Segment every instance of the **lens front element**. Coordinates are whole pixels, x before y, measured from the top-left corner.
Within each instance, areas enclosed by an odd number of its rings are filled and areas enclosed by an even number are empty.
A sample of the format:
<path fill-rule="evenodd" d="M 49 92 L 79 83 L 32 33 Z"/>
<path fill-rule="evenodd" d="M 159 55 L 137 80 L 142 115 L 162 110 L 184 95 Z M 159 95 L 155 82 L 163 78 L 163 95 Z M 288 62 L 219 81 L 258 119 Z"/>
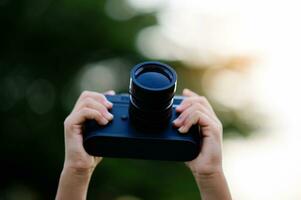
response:
<path fill-rule="evenodd" d="M 130 97 L 131 101 L 130 102 L 129 112 L 131 120 L 135 125 L 151 128 L 161 127 L 167 125 L 170 119 L 172 111 L 172 107 L 173 99 L 176 88 L 176 83 L 177 77 L 176 73 L 172 68 L 165 64 L 158 62 L 145 62 L 137 65 L 132 69 L 131 73 L 130 90 L 129 88 Z"/>

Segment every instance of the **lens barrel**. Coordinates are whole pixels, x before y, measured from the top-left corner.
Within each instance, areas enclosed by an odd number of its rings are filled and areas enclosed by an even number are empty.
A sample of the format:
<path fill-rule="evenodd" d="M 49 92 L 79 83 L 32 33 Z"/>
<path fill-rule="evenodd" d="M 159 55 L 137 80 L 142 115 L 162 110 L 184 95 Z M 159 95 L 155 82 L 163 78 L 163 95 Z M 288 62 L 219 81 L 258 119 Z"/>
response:
<path fill-rule="evenodd" d="M 169 66 L 165 64 L 158 62 L 149 61 L 138 64 L 131 70 L 131 75 L 129 91 L 130 95 L 130 102 L 129 111 L 130 119 L 134 124 L 134 125 L 139 127 L 154 128 L 159 128 L 168 125 L 172 112 L 172 108 L 174 93 L 175 95 L 177 77 L 176 72 Z"/>

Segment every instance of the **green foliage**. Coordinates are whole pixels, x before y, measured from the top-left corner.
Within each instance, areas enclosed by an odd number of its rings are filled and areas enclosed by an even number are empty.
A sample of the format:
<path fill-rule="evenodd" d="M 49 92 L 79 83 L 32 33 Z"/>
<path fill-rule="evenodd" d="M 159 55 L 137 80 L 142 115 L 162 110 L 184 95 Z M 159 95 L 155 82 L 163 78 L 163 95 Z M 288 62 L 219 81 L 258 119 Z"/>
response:
<path fill-rule="evenodd" d="M 137 63 L 145 59 L 137 50 L 135 46 L 136 35 L 142 28 L 156 24 L 155 14 L 137 14 L 128 20 L 118 21 L 108 17 L 105 11 L 106 1 L 92 0 L 0 0 L 0 114 L 1 123 L 0 130 L 1 136 L 0 145 L 2 173 L 0 180 L 0 199 L 53 199 L 55 195 L 64 157 L 63 121 L 68 114 L 79 93 L 76 87 L 76 78 L 85 64 L 118 57 L 128 63 Z M 147 200 L 155 199 L 160 200 L 198 199 L 199 195 L 196 186 L 190 173 L 182 163 L 116 159 L 105 159 L 95 173 L 91 183 L 88 198 L 93 199 L 114 199 L 126 195 L 132 196 Z M 116 80 L 127 79 L 127 74 L 118 73 Z M 120 83 L 120 91 L 126 92 L 128 85 Z M 187 82 L 183 76 L 179 76 L 180 86 Z M 129 64 L 123 66 L 125 72 L 132 68 Z M 175 63 L 176 68 L 184 67 Z M 129 6 L 122 2 L 119 6 Z M 236 124 L 230 124 L 229 127 L 236 127 Z M 190 74 L 187 78 L 192 80 Z"/>
<path fill-rule="evenodd" d="M 105 14 L 104 7 L 105 1 L 89 0 L 85 1 L 75 0 L 56 1 L 52 0 L 23 0 L 13 1 L 0 1 L 0 20 L 1 24 L 0 47 L 0 84 L 1 138 L 0 142 L 1 162 L 4 172 L 1 178 L 0 199 L 12 199 L 20 193 L 23 197 L 16 198 L 26 198 L 25 192 L 30 197 L 38 199 L 53 199 L 63 162 L 64 153 L 63 122 L 69 111 L 64 106 L 66 95 L 72 88 L 67 86 L 74 83 L 74 78 L 83 65 L 87 63 L 117 56 L 129 61 L 136 62 L 143 59 L 135 48 L 135 38 L 138 31 L 145 27 L 156 23 L 155 17 L 151 15 L 138 15 L 126 21 L 114 21 Z M 114 193 L 131 194 L 128 190 L 138 190 L 132 182 L 125 182 L 126 188 L 115 179 L 117 183 L 112 195 L 112 198 L 116 196 Z M 104 179 L 95 178 L 95 185 L 91 187 L 91 197 L 96 196 L 98 190 L 92 188 L 102 188 L 106 182 L 113 180 L 109 175 Z M 130 173 L 130 166 L 125 161 L 121 170 L 107 164 L 103 168 L 111 174 L 118 173 L 114 170 L 127 174 Z M 75 90 L 71 99 L 72 104 L 76 100 L 77 92 Z M 49 105 L 51 109 L 43 113 L 44 105 Z M 143 177 L 137 173 L 136 180 Z M 148 181 L 147 177 L 140 188 Z"/>

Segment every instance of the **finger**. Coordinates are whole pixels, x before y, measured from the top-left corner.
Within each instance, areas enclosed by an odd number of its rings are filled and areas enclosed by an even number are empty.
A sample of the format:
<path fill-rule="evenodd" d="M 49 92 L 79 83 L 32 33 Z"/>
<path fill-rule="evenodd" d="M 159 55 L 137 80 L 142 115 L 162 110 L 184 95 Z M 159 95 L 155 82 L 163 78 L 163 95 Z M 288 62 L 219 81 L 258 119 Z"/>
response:
<path fill-rule="evenodd" d="M 98 124 L 102 125 L 106 125 L 108 122 L 108 120 L 99 112 L 94 109 L 88 108 L 84 108 L 79 111 L 71 114 L 67 119 L 67 127 L 69 127 L 73 125 L 81 125 L 87 120 L 95 120 Z"/>
<path fill-rule="evenodd" d="M 198 94 L 186 88 L 183 90 L 183 96 L 189 97 L 193 97 L 200 96 Z"/>
<path fill-rule="evenodd" d="M 184 133 L 183 134 L 188 132 L 188 131 L 191 127 L 193 125 L 197 123 L 200 117 L 205 117 L 205 114 L 200 111 L 196 111 L 192 113 L 188 116 L 188 121 L 186 118 L 185 122 L 187 122 L 181 126 L 178 130 L 180 133 Z"/>
<path fill-rule="evenodd" d="M 103 93 L 106 95 L 115 95 L 116 94 L 114 90 L 110 90 Z"/>
<path fill-rule="evenodd" d="M 199 103 L 205 106 L 211 113 L 215 115 L 215 113 L 212 107 L 206 98 L 201 96 L 192 96 L 194 97 L 190 97 L 183 100 L 179 106 L 177 106 L 176 110 L 177 112 L 181 112 L 186 109 L 190 106 L 195 103 Z"/>
<path fill-rule="evenodd" d="M 104 95 L 100 93 L 89 91 L 86 91 L 82 92 L 80 96 L 75 105 L 75 108 L 79 103 L 80 102 L 84 100 L 84 99 L 89 98 L 95 99 L 95 100 L 100 102 L 104 105 L 109 109 L 113 108 L 112 107 L 112 103 L 108 101 Z"/>
<path fill-rule="evenodd" d="M 74 112 L 78 112 L 80 110 L 84 108 L 90 108 L 98 111 L 109 121 L 113 119 L 113 115 L 110 113 L 109 113 L 107 109 L 104 105 L 97 101 L 91 98 L 86 98 L 86 99 L 80 102 L 79 103 L 74 109 Z"/>
<path fill-rule="evenodd" d="M 192 113 L 191 114 L 185 121 L 183 126 L 178 129 L 180 133 L 187 133 L 191 127 L 193 125 L 197 124 L 204 129 L 208 129 L 212 131 L 202 131 L 203 136 L 208 136 L 209 134 L 210 133 L 218 133 L 219 131 L 219 126 L 216 121 L 212 119 L 207 115 L 204 113 L 200 111 L 196 111 Z M 207 133 L 208 135 L 206 135 Z"/>
<path fill-rule="evenodd" d="M 207 114 L 208 115 L 212 115 L 211 111 L 207 110 L 209 109 L 203 105 L 199 103 L 195 103 L 189 107 L 181 113 L 177 119 L 173 121 L 174 125 L 177 127 L 181 127 L 184 123 L 184 122 L 189 115 L 195 111 L 197 111 L 197 110 Z"/>
<path fill-rule="evenodd" d="M 183 92 L 183 96 L 190 97 L 185 99 L 182 102 L 176 109 L 177 112 L 181 112 L 188 107 L 194 102 L 197 102 L 202 104 L 206 106 L 211 110 L 214 115 L 216 115 L 213 108 L 212 107 L 206 97 L 202 96 L 200 96 L 196 93 L 188 89 L 184 89 Z"/>

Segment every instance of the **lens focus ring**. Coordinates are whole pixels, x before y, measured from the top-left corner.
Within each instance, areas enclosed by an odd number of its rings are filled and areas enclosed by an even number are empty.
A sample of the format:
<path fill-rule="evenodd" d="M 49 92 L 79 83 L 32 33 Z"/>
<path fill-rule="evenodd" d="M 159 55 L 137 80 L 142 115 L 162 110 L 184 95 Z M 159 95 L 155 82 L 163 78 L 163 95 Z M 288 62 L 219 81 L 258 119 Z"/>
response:
<path fill-rule="evenodd" d="M 167 124 L 171 116 L 173 99 L 176 88 L 176 83 L 177 77 L 176 73 L 172 68 L 165 64 L 158 62 L 145 62 L 137 65 L 132 69 L 131 74 L 130 88 L 129 91 L 131 97 L 130 100 L 130 108 L 129 112 L 131 118 L 135 124 L 141 124 L 146 125 L 145 123 L 147 122 L 147 126 L 162 126 Z"/>

